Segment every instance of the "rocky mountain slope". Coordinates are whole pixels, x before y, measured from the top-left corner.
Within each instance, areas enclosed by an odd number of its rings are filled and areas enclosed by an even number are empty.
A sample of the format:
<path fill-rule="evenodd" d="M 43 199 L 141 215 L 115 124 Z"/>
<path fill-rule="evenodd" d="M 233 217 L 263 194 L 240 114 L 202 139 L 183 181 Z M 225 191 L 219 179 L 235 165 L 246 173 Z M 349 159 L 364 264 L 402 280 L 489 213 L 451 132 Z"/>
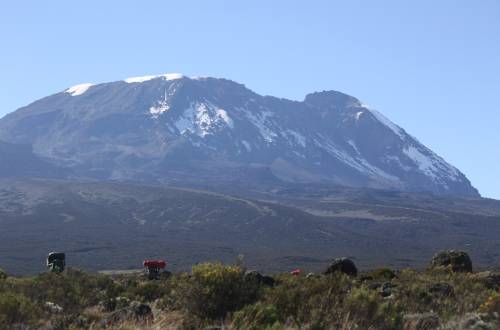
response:
<path fill-rule="evenodd" d="M 242 85 L 225 79 L 205 78 L 189 78 L 175 73 L 157 76 L 138 77 L 110 83 L 78 85 L 35 102 L 0 119 L 0 140 L 11 143 L 32 145 L 34 152 L 55 164 L 69 168 L 80 177 L 119 180 L 134 180 L 164 182 L 251 182 L 322 182 L 346 186 L 434 192 L 440 194 L 478 196 L 478 192 L 460 171 L 448 163 L 378 112 L 365 106 L 356 98 L 339 92 L 329 91 L 309 94 L 300 102 L 256 94 Z"/>
<path fill-rule="evenodd" d="M 70 172 L 66 169 L 59 168 L 34 154 L 30 145 L 19 145 L 2 142 L 0 140 L 0 177 L 34 177 L 59 178 L 67 176 Z"/>

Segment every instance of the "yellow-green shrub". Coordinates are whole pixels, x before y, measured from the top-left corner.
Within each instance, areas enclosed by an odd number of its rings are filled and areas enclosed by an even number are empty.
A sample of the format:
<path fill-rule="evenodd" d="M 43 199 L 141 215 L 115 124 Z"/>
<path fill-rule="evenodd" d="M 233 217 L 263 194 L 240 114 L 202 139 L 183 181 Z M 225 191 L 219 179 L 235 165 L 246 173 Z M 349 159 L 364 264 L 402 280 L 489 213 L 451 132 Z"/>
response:
<path fill-rule="evenodd" d="M 395 272 L 390 269 L 386 268 L 378 268 L 369 273 L 368 275 L 374 279 L 383 280 L 390 280 L 396 277 Z"/>
<path fill-rule="evenodd" d="M 256 304 L 246 306 L 241 310 L 234 313 L 233 317 L 232 328 L 239 330 L 259 330 L 263 329 L 270 330 L 274 330 L 283 329 L 283 327 L 280 323 L 277 311 L 275 307 L 261 302 L 254 303 Z"/>
<path fill-rule="evenodd" d="M 354 288 L 347 297 L 344 307 L 344 314 L 349 315 L 351 320 L 360 328 L 366 328 L 373 327 L 379 329 L 397 329 L 400 325 L 402 320 L 396 308 L 388 301 L 384 301 L 384 300 L 377 291 L 371 290 L 363 286 L 364 287 Z"/>
<path fill-rule="evenodd" d="M 245 281 L 244 276 L 244 269 L 236 266 L 226 266 L 220 263 L 204 263 L 192 267 L 192 275 L 187 282 L 181 285 L 181 297 L 184 307 L 191 313 L 203 319 L 222 319 L 229 313 L 239 309 L 246 305 L 255 301 L 258 292 L 258 288 L 256 284 L 250 281 Z"/>
<path fill-rule="evenodd" d="M 29 324 L 31 320 L 35 320 L 41 315 L 41 310 L 33 303 L 29 299 L 24 296 L 19 294 L 8 293 L 6 294 L 0 294 L 0 329 L 8 329 L 10 325 L 17 323 L 21 323 Z"/>

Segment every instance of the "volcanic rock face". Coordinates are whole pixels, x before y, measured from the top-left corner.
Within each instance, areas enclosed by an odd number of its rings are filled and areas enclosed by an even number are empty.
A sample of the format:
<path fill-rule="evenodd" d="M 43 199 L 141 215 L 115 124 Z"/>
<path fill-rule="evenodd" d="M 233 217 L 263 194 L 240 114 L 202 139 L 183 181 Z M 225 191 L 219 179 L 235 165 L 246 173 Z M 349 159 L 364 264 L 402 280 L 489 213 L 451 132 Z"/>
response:
<path fill-rule="evenodd" d="M 240 84 L 225 79 L 205 78 L 189 78 L 175 73 L 157 76 L 137 77 L 111 83 L 78 85 L 35 102 L 8 115 L 0 120 L 0 140 L 11 143 L 32 145 L 35 153 L 60 166 L 68 167 L 80 176 L 104 179 L 170 181 L 176 178 L 184 180 L 247 180 L 269 182 L 276 180 L 295 182 L 322 182 L 357 187 L 384 188 L 411 191 L 427 191 L 442 194 L 477 196 L 477 192 L 463 174 L 378 112 L 367 107 L 355 98 L 339 92 L 329 91 L 310 94 L 301 102 L 258 95 Z"/>

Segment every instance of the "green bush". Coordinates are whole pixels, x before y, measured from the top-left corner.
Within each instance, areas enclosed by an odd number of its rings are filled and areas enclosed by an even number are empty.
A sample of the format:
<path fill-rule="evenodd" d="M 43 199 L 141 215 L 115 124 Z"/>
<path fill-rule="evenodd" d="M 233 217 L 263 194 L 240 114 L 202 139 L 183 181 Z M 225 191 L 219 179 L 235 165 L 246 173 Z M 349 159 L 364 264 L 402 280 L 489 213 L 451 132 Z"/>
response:
<path fill-rule="evenodd" d="M 29 297 L 42 302 L 50 301 L 59 305 L 67 312 L 75 312 L 84 308 L 98 303 L 99 292 L 104 289 L 102 280 L 98 277 L 89 275 L 83 272 L 69 269 L 64 274 L 46 273 L 41 274 L 32 281 L 31 285 L 28 286 L 26 294 Z"/>
<path fill-rule="evenodd" d="M 131 299 L 140 301 L 145 302 L 150 302 L 160 298 L 166 295 L 168 291 L 167 287 L 160 282 L 153 281 L 155 282 L 151 282 L 141 283 L 134 287 L 129 291 L 127 295 L 129 295 Z"/>
<path fill-rule="evenodd" d="M 343 315 L 349 315 L 351 321 L 359 327 L 362 328 L 367 329 L 371 327 L 378 329 L 398 329 L 401 325 L 402 319 L 394 305 L 389 302 L 384 300 L 378 293 L 363 286 L 364 287 L 354 288 L 347 297 L 344 308 Z"/>
<path fill-rule="evenodd" d="M 244 280 L 244 270 L 236 266 L 226 266 L 220 263 L 205 263 L 193 266 L 191 277 L 181 285 L 180 299 L 183 299 L 183 306 L 192 314 L 204 319 L 223 319 L 227 314 L 240 309 L 247 304 L 253 303 L 256 300 L 258 292 L 258 287 L 255 283 Z"/>
<path fill-rule="evenodd" d="M 324 328 L 331 323 L 342 304 L 345 297 L 355 283 L 353 278 L 340 273 L 335 273 L 330 276 L 311 278 L 296 276 L 285 275 L 278 278 L 278 285 L 265 293 L 265 301 L 276 308 L 280 322 L 285 323 L 288 321 L 294 322 L 297 327 L 308 323 L 311 327 L 318 328 Z"/>
<path fill-rule="evenodd" d="M 271 305 L 265 304 L 261 302 L 254 303 L 256 304 L 246 306 L 241 310 L 234 313 L 233 318 L 232 326 L 234 329 L 251 330 L 259 330 L 263 329 L 276 330 L 285 328 L 280 324 L 277 311 L 275 307 Z"/>
<path fill-rule="evenodd" d="M 442 320 L 448 320 L 457 315 L 463 315 L 470 312 L 475 312 L 481 305 L 490 296 L 493 291 L 484 288 L 484 284 L 479 280 L 466 273 L 453 273 L 448 270 L 438 269 L 424 272 L 418 272 L 411 270 L 404 270 L 398 276 L 398 280 L 393 282 L 398 284 L 394 299 L 397 303 L 400 309 L 408 313 L 424 313 L 432 310 L 439 315 Z M 448 283 L 453 289 L 453 294 L 449 295 L 441 295 L 430 292 L 429 288 L 437 283 Z"/>
<path fill-rule="evenodd" d="M 0 268 L 0 280 L 5 279 L 7 278 L 7 274 L 4 270 Z"/>
<path fill-rule="evenodd" d="M 376 269 L 368 274 L 368 275 L 374 279 L 383 280 L 390 280 L 396 277 L 396 276 L 395 272 L 390 269 L 386 268 L 378 268 L 380 269 Z"/>
<path fill-rule="evenodd" d="M 31 320 L 36 320 L 41 314 L 41 310 L 26 297 L 22 295 L 10 293 L 5 294 L 0 294 L 0 329 L 8 329 L 10 325 L 17 323 L 22 323 L 29 324 Z"/>

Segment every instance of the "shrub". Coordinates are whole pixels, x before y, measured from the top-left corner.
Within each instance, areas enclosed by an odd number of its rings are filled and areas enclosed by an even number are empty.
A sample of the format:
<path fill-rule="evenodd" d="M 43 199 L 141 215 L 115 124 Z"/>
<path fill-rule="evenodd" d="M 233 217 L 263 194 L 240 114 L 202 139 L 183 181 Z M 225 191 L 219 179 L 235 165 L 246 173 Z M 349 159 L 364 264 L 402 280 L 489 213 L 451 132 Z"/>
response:
<path fill-rule="evenodd" d="M 256 299 L 258 291 L 258 286 L 254 283 L 244 280 L 244 270 L 236 266 L 225 266 L 220 263 L 204 263 L 192 267 L 192 275 L 181 287 L 181 292 L 180 299 L 184 300 L 183 306 L 191 313 L 203 319 L 222 319 L 229 313 L 237 310 L 250 303 L 253 303 Z"/>
<path fill-rule="evenodd" d="M 235 329 L 246 329 L 250 330 L 271 329 L 275 330 L 282 329 L 284 327 L 280 324 L 277 311 L 275 307 L 271 305 L 265 304 L 261 302 L 257 302 L 256 304 L 246 306 L 241 310 L 234 313 L 233 318 L 232 326 Z"/>
<path fill-rule="evenodd" d="M 354 288 L 348 296 L 346 300 L 344 314 L 350 316 L 350 318 L 358 327 L 366 329 L 372 327 L 379 329 L 396 329 L 401 326 L 402 320 L 396 308 L 390 302 L 384 301 L 382 297 L 377 292 L 364 287 Z"/>
<path fill-rule="evenodd" d="M 396 276 L 395 272 L 390 269 L 386 268 L 379 268 L 369 273 L 369 276 L 374 279 L 385 280 L 390 280 L 396 277 Z"/>
<path fill-rule="evenodd" d="M 104 289 L 102 280 L 99 280 L 99 277 L 89 275 L 83 272 L 69 269 L 64 274 L 49 273 L 43 273 L 36 277 L 28 287 L 27 295 L 34 299 L 42 302 L 49 301 L 58 304 L 67 312 L 75 312 L 85 307 L 97 304 L 99 291 Z"/>
<path fill-rule="evenodd" d="M 155 300 L 164 296 L 168 291 L 166 287 L 160 283 L 156 282 L 145 282 L 147 283 L 142 283 L 138 285 L 131 289 L 129 293 L 132 299 L 144 302 L 150 302 Z"/>
<path fill-rule="evenodd" d="M 5 271 L 0 268 L 0 280 L 8 278 L 7 277 L 7 275 Z"/>
<path fill-rule="evenodd" d="M 392 281 L 397 285 L 394 299 L 397 303 L 399 307 L 407 313 L 425 313 L 431 311 L 435 312 L 444 321 L 450 320 L 454 316 L 476 311 L 487 299 L 493 291 L 486 289 L 480 279 L 476 279 L 472 275 L 465 273 L 455 273 L 445 269 L 435 269 L 431 271 L 421 272 L 406 270 L 400 272 L 397 279 Z M 441 294 L 433 292 L 432 288 L 444 283 L 452 288 L 452 294 Z"/>
<path fill-rule="evenodd" d="M 29 323 L 30 320 L 35 320 L 41 315 L 41 310 L 29 300 L 29 299 L 22 295 L 10 293 L 6 294 L 0 294 L 0 329 L 8 329 L 10 324 L 19 323 Z"/>
<path fill-rule="evenodd" d="M 324 328 L 333 322 L 332 320 L 336 318 L 336 314 L 341 306 L 346 295 L 355 283 L 354 279 L 341 273 L 336 273 L 329 276 L 308 278 L 287 275 L 278 278 L 279 285 L 265 293 L 265 301 L 276 308 L 280 323 L 292 322 L 299 327 L 305 324 L 309 324 L 312 328 Z"/>

